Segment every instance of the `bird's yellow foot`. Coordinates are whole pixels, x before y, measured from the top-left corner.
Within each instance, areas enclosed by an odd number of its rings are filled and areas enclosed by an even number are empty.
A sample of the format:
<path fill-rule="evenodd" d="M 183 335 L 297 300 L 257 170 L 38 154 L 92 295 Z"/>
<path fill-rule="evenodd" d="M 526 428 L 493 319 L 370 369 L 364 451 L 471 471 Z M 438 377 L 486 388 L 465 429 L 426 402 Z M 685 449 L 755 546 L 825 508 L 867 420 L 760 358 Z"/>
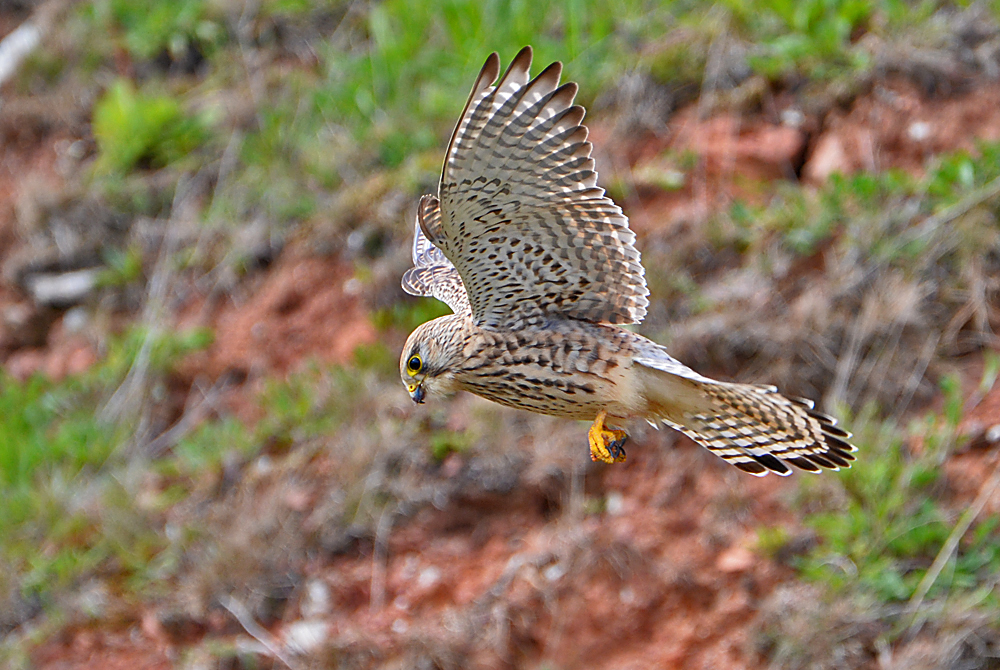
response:
<path fill-rule="evenodd" d="M 623 462 L 627 459 L 623 446 L 628 437 L 624 430 L 606 428 L 604 424 L 606 414 L 603 410 L 596 418 L 588 433 L 592 461 L 601 461 L 605 463 Z"/>

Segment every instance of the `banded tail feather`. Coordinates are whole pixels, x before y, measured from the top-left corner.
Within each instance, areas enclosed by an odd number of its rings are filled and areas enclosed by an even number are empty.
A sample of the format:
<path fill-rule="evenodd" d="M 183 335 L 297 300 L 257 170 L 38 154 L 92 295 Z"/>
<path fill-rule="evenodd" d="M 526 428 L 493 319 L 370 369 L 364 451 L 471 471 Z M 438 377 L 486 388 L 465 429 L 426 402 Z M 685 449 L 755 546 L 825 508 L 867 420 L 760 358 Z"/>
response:
<path fill-rule="evenodd" d="M 671 424 L 696 442 L 743 471 L 759 476 L 772 472 L 785 477 L 791 473 L 789 464 L 805 471 L 818 472 L 824 469 L 837 470 L 850 467 L 857 449 L 849 441 L 851 434 L 836 425 L 836 419 L 816 410 L 811 400 L 785 397 L 770 386 L 713 382 L 699 383 L 700 389 L 711 402 L 713 411 L 687 415 L 683 424 Z"/>

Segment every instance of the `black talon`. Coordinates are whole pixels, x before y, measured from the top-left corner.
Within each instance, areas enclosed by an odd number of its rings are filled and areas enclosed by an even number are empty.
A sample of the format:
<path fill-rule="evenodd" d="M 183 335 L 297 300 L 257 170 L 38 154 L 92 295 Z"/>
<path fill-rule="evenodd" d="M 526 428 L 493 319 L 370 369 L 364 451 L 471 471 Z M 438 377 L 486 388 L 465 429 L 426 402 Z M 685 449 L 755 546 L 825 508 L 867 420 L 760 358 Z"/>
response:
<path fill-rule="evenodd" d="M 625 460 L 626 455 L 624 445 L 628 438 L 627 435 L 611 442 L 607 446 L 609 452 L 616 462 Z"/>

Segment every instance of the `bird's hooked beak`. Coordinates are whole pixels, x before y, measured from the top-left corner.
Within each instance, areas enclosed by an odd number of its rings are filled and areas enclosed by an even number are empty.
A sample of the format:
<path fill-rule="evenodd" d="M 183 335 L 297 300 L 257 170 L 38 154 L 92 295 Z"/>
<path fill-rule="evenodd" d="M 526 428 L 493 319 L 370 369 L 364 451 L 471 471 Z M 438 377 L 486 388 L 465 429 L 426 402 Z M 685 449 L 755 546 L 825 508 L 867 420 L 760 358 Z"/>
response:
<path fill-rule="evenodd" d="M 425 399 L 425 392 L 422 383 L 408 385 L 408 389 L 410 396 L 415 403 L 422 404 Z"/>

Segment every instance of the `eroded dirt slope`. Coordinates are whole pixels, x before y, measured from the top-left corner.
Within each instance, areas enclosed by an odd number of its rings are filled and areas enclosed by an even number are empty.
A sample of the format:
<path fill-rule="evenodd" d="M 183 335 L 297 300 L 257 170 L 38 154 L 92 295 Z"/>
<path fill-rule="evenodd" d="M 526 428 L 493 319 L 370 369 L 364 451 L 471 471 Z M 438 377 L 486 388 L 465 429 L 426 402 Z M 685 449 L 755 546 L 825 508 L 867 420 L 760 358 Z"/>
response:
<path fill-rule="evenodd" d="M 627 464 L 608 467 L 588 463 L 583 427 L 502 413 L 504 426 L 520 425 L 525 439 L 493 456 L 489 446 L 443 459 L 414 457 L 408 471 L 427 493 L 420 501 L 384 514 L 374 534 L 361 531 L 324 544 L 322 505 L 341 462 L 322 451 L 299 462 L 282 453 L 276 472 L 259 466 L 255 481 L 240 480 L 244 497 L 220 489 L 210 503 L 231 509 L 219 513 L 219 528 L 236 533 L 246 516 L 257 514 L 302 539 L 279 565 L 291 585 L 258 635 L 291 653 L 303 650 L 316 668 L 346 660 L 355 667 L 759 668 L 764 650 L 755 635 L 763 602 L 795 578 L 785 556 L 770 557 L 757 549 L 757 528 L 786 525 L 800 551 L 813 541 L 788 507 L 796 479 L 755 479 L 728 468 L 687 440 L 666 432 L 636 431 Z M 608 157 L 610 178 L 632 171 L 634 187 L 623 201 L 643 248 L 656 246 L 696 228 L 737 198 L 765 199 L 760 181 L 802 179 L 816 185 L 836 170 L 901 168 L 919 173 L 935 152 L 975 148 L 972 138 L 997 139 L 1000 129 L 1000 90 L 994 82 L 944 98 L 928 98 L 904 81 L 886 81 L 841 110 L 798 124 L 782 123 L 781 113 L 717 113 L 702 119 L 697 104 L 679 110 L 658 135 L 628 146 L 596 124 L 592 139 Z M 293 372 L 312 360 L 348 364 L 356 347 L 384 339 L 395 352 L 404 333 L 377 330 L 370 320 L 377 298 L 356 288 L 354 260 L 336 250 L 320 255 L 298 240 L 229 296 L 193 294 L 178 302 L 173 325 L 210 327 L 216 342 L 182 366 L 177 383 L 181 401 L 195 380 L 233 376 L 218 411 L 256 422 L 260 381 Z M 119 605 L 108 619 L 70 623 L 61 635 L 40 642 L 31 659 L 38 668 L 165 668 L 196 661 L 205 641 L 242 645 L 269 660 L 272 651 L 207 595 L 178 589 L 190 607 L 171 599 Z M 35 306 L 12 275 L 0 283 L 1 345 L 5 367 L 21 379 L 37 371 L 56 378 L 87 368 L 100 353 L 100 334 L 75 331 L 69 311 Z M 28 135 L 7 129 L 0 176 L 0 263 L 23 253 L 21 268 L 44 257 L 21 247 L 43 188 L 61 188 L 61 164 L 74 159 L 72 125 L 53 124 Z M 994 440 L 983 437 L 981 447 L 951 459 L 945 467 L 957 499 L 973 498 L 991 471 Z M 966 424 L 984 436 L 999 415 L 996 391 L 970 406 Z M 697 167 L 679 188 L 667 191 L 650 176 L 668 173 L 677 155 L 694 155 Z M 442 410 L 406 407 L 389 414 L 445 411 L 444 427 L 457 431 L 479 401 L 462 399 Z M 404 397 L 397 388 L 387 401 L 387 407 Z M 978 368 L 965 375 L 974 387 Z"/>

